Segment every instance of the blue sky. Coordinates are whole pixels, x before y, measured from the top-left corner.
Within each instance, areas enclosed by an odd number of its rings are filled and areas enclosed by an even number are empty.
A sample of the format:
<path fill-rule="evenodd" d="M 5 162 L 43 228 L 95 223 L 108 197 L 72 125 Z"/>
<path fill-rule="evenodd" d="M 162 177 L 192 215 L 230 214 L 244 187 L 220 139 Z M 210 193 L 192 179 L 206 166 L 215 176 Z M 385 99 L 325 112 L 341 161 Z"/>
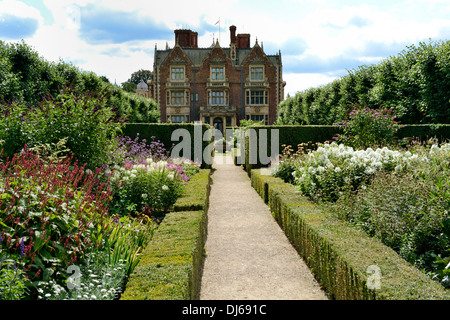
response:
<path fill-rule="evenodd" d="M 408 46 L 430 40 L 447 40 L 450 36 L 450 0 L 377 0 L 367 1 L 345 0 L 281 0 L 275 1 L 253 0 L 200 0 L 191 2 L 178 0 L 150 1 L 140 0 L 129 1 L 107 0 L 0 0 L 0 40 L 15 42 L 23 39 L 37 50 L 46 60 L 56 61 L 60 59 L 109 78 L 111 82 L 121 83 L 127 80 L 133 72 L 142 69 L 152 70 L 155 44 L 159 49 L 174 45 L 174 28 L 189 28 L 199 33 L 199 47 L 208 47 L 217 37 L 224 48 L 229 46 L 229 26 L 233 24 L 237 27 L 237 33 L 250 33 L 252 45 L 257 41 L 263 44 L 266 54 L 276 54 L 281 49 L 283 64 L 283 78 L 287 83 L 286 92 L 292 95 L 307 88 L 328 83 L 347 74 L 349 70 L 360 66 L 379 62 L 387 57 L 396 55 Z"/>

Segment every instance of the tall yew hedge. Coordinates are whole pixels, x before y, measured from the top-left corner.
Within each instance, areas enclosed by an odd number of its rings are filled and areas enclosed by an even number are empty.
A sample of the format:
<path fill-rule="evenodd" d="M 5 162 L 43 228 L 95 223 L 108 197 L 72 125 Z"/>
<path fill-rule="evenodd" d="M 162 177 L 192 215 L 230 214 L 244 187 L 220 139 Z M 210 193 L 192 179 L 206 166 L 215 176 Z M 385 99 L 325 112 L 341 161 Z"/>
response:
<path fill-rule="evenodd" d="M 24 42 L 7 43 L 0 40 L 0 98 L 6 102 L 17 100 L 25 104 L 34 105 L 41 102 L 44 96 L 48 94 L 56 96 L 64 86 L 70 84 L 82 91 L 102 91 L 108 94 L 107 106 L 117 107 L 121 116 L 128 118 L 131 123 L 151 123 L 158 122 L 160 116 L 157 104 L 154 100 L 142 97 L 133 93 L 127 92 L 121 88 L 110 83 L 106 78 L 97 76 L 95 73 L 81 70 L 69 63 L 60 60 L 56 62 L 50 62 L 41 57 L 38 52 Z"/>
<path fill-rule="evenodd" d="M 375 65 L 365 65 L 349 71 L 347 75 L 326 85 L 302 91 L 282 102 L 279 107 L 277 125 L 330 125 L 342 120 L 350 104 L 366 102 L 369 107 L 378 108 L 381 104 L 388 108 L 393 107 L 400 121 L 405 124 L 415 124 L 450 123 L 450 41 L 431 41 L 427 43 L 421 42 L 417 46 L 411 45 L 396 56 L 390 57 Z"/>

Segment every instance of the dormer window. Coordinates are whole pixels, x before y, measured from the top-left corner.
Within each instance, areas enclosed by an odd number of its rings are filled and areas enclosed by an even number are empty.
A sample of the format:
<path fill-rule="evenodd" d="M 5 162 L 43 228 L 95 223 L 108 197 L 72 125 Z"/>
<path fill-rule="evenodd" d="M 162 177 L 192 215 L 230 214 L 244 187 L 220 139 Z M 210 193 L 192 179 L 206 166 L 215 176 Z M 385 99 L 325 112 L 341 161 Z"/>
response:
<path fill-rule="evenodd" d="M 260 66 L 253 66 L 255 67 L 250 67 L 250 77 L 251 81 L 262 81 L 264 78 L 264 67 Z"/>
<path fill-rule="evenodd" d="M 185 78 L 185 71 L 184 67 L 177 66 L 175 67 L 171 67 L 171 80 L 176 81 L 183 81 Z"/>
<path fill-rule="evenodd" d="M 211 80 L 216 81 L 223 81 L 224 79 L 224 69 L 226 69 L 222 66 L 218 66 L 220 67 L 211 67 Z"/>

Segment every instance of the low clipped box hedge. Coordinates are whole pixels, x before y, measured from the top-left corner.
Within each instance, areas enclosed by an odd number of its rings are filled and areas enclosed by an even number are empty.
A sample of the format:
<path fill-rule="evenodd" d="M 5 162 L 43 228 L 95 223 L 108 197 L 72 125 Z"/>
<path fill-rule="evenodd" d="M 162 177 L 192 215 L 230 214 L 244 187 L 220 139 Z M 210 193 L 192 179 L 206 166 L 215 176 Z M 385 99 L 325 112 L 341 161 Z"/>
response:
<path fill-rule="evenodd" d="M 206 236 L 207 220 L 206 216 L 208 201 L 211 169 L 203 169 L 193 177 L 186 187 L 183 194 L 174 206 L 175 211 L 168 213 L 156 231 L 152 239 L 145 249 L 139 262 L 134 271 L 130 276 L 120 300 L 189 300 L 196 299 L 198 294 L 203 253 Z"/>
<path fill-rule="evenodd" d="M 275 178 L 261 172 L 260 168 L 251 171 L 253 187 L 266 199 L 275 218 L 293 245 L 304 259 L 317 279 L 324 288 L 330 298 L 341 300 L 411 300 L 450 299 L 450 294 L 442 286 L 429 278 L 419 270 L 404 260 L 393 250 L 375 239 L 370 237 L 362 231 L 350 226 L 344 222 L 332 217 L 300 194 L 292 185 L 285 183 L 280 179 L 277 183 Z M 375 270 L 379 272 L 379 286 L 374 282 Z"/>
<path fill-rule="evenodd" d="M 193 176 L 193 178 L 189 181 L 188 188 L 183 189 L 183 195 L 178 199 L 174 205 L 173 211 L 183 211 L 202 210 L 206 211 L 208 206 L 209 193 L 210 185 L 210 169 L 202 169 L 200 172 Z"/>

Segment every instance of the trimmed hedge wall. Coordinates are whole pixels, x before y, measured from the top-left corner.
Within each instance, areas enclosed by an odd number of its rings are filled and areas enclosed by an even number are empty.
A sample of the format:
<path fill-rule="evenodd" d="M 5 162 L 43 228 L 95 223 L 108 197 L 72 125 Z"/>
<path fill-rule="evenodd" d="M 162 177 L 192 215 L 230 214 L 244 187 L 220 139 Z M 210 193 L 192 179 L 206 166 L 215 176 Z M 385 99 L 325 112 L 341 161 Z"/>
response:
<path fill-rule="evenodd" d="M 416 137 L 422 140 L 426 140 L 435 137 L 441 142 L 448 140 L 450 140 L 450 124 L 429 124 L 427 125 L 406 125 L 402 128 L 400 128 L 397 134 L 399 138 Z"/>
<path fill-rule="evenodd" d="M 198 174 L 194 175 L 175 205 L 175 211 L 168 213 L 159 226 L 150 242 L 146 247 L 140 260 L 134 271 L 129 278 L 120 300 L 192 300 L 197 298 L 198 294 L 204 246 L 206 238 L 207 219 L 206 215 L 208 203 L 211 169 L 202 169 Z"/>
<path fill-rule="evenodd" d="M 288 238 L 306 262 L 317 279 L 324 288 L 330 298 L 341 300 L 407 300 L 450 299 L 450 293 L 403 259 L 394 251 L 377 240 L 368 236 L 364 232 L 352 227 L 340 220 L 333 218 L 305 198 L 292 185 L 285 183 L 280 179 L 264 174 L 259 168 L 251 171 L 252 185 L 263 198 L 268 200 L 271 211 Z M 369 266 L 377 266 L 381 272 L 380 287 L 375 289 L 369 289 L 368 283 L 370 275 L 368 271 Z"/>
<path fill-rule="evenodd" d="M 172 132 L 178 129 L 185 129 L 189 131 L 191 138 L 191 155 L 190 159 L 193 160 L 194 156 L 194 123 L 182 123 L 178 124 L 164 123 L 128 123 L 124 125 L 123 131 L 123 135 L 128 136 L 132 139 L 136 139 L 138 132 L 140 139 L 147 139 L 147 141 L 152 141 L 151 137 L 155 137 L 155 140 L 158 140 L 164 144 L 166 150 L 172 150 L 173 145 L 177 144 L 182 141 L 173 142 L 171 139 Z M 213 138 L 209 141 L 202 141 L 202 152 L 211 143 L 213 142 Z M 203 123 L 202 128 L 202 135 L 209 129 L 212 127 Z M 205 162 L 202 154 L 202 168 L 211 168 L 211 166 Z"/>

